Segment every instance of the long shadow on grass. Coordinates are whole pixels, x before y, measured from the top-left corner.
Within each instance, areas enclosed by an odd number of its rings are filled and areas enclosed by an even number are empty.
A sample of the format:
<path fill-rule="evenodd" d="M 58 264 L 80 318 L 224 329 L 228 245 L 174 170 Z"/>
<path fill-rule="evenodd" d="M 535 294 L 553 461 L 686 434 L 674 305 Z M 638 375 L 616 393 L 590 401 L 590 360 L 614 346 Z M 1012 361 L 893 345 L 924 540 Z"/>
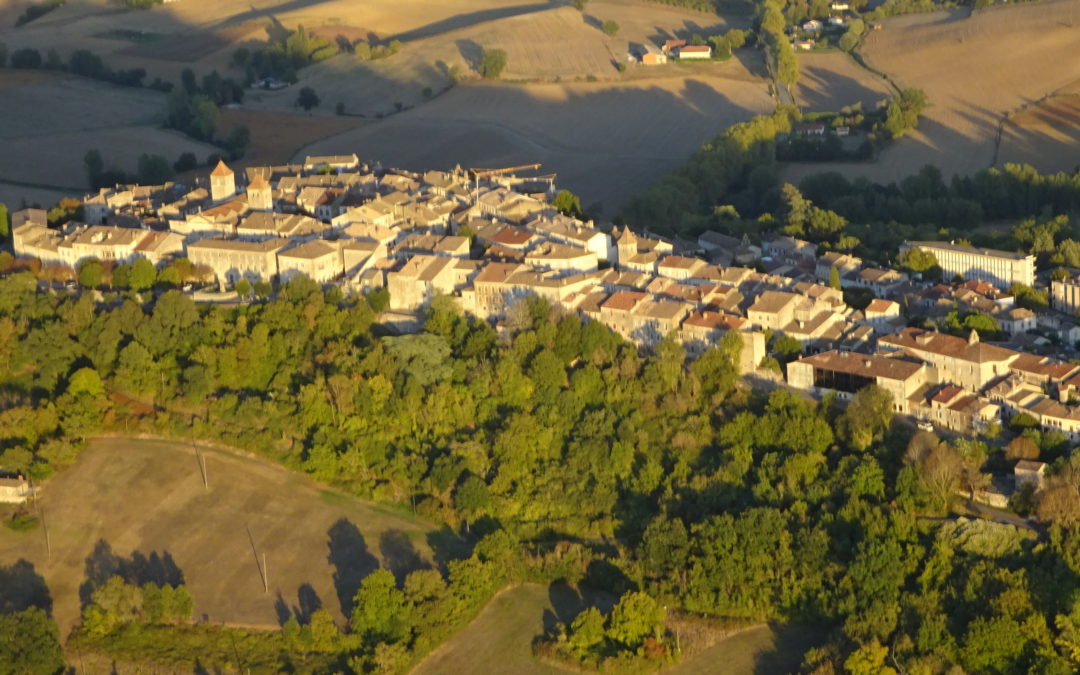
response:
<path fill-rule="evenodd" d="M 22 611 L 31 607 L 37 607 L 51 614 L 52 602 L 51 594 L 43 577 L 36 572 L 33 564 L 21 558 L 13 565 L 0 567 L 0 614 L 8 614 Z"/>
<path fill-rule="evenodd" d="M 162 585 L 181 586 L 184 582 L 184 576 L 168 551 L 160 553 L 153 551 L 148 556 L 139 551 L 135 551 L 128 557 L 118 556 L 104 539 L 99 539 L 92 553 L 85 560 L 85 580 L 79 590 L 80 598 L 84 606 L 90 603 L 93 592 L 102 586 L 113 576 L 120 576 L 127 583 L 137 585 L 152 583 Z"/>
<path fill-rule="evenodd" d="M 363 578 L 379 567 L 378 559 L 368 551 L 365 539 L 357 527 L 346 518 L 341 518 L 332 525 L 328 532 L 328 553 L 327 560 L 334 569 L 333 578 L 336 593 L 343 616 L 350 616 L 354 598 Z"/>
<path fill-rule="evenodd" d="M 773 624 L 769 626 L 773 632 L 772 649 L 758 653 L 754 659 L 754 675 L 765 675 L 775 673 L 797 671 L 806 651 L 824 642 L 827 636 L 827 630 L 819 627 L 789 624 L 787 625 Z"/>
<path fill-rule="evenodd" d="M 429 568 L 429 564 L 425 562 L 405 532 L 396 529 L 392 529 L 383 532 L 380 537 L 379 546 L 380 553 L 385 566 L 393 573 L 399 584 L 403 583 L 406 575 L 412 571 Z"/>
<path fill-rule="evenodd" d="M 305 625 L 310 623 L 312 614 L 316 611 L 323 608 L 323 602 L 311 584 L 306 583 L 299 586 L 297 593 L 297 605 L 290 606 L 279 592 L 275 600 L 275 609 L 280 625 L 284 625 L 290 618 L 295 617 L 298 623 Z"/>
<path fill-rule="evenodd" d="M 590 607 L 597 607 L 603 612 L 609 612 L 614 605 L 616 600 L 615 596 L 607 592 L 585 587 L 576 588 L 562 583 L 556 583 L 549 586 L 549 601 L 551 608 L 544 611 L 543 622 L 545 634 L 550 633 L 558 622 L 569 626 L 580 613 Z"/>

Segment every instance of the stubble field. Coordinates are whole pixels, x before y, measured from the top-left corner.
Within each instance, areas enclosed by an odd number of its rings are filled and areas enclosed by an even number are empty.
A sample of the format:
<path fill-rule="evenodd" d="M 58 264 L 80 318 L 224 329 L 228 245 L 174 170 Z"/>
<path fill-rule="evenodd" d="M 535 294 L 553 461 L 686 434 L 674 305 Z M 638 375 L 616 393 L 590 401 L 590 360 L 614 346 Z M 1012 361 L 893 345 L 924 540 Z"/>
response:
<path fill-rule="evenodd" d="M 800 80 L 795 90 L 797 102 L 805 111 L 820 112 L 835 112 L 846 106 L 861 103 L 864 110 L 871 110 L 881 101 L 890 98 L 894 93 L 883 78 L 859 66 L 848 54 L 842 52 L 798 53 Z"/>
<path fill-rule="evenodd" d="M 0 156 L 0 181 L 85 191 L 87 181 L 83 161 L 86 151 L 98 149 L 108 165 L 134 172 L 140 154 L 160 154 L 172 162 L 183 152 L 194 152 L 201 161 L 218 149 L 161 127 L 164 117 L 164 96 L 158 92 L 121 87 L 79 78 L 30 77 L 21 85 L 2 90 L 4 103 L 0 108 L 0 141 L 5 147 Z"/>
<path fill-rule="evenodd" d="M 922 88 L 931 102 L 915 132 L 888 147 L 876 162 L 865 164 L 799 164 L 788 167 L 784 178 L 795 181 L 812 172 L 835 170 L 852 177 L 860 176 L 881 182 L 897 181 L 929 163 L 938 166 L 944 175 L 969 174 L 989 167 L 994 163 L 999 124 L 1010 113 L 1080 79 L 1080 0 L 1050 0 L 1043 2 L 992 8 L 967 17 L 967 10 L 900 16 L 881 21 L 883 29 L 871 32 L 861 49 L 869 65 L 890 75 L 899 86 Z M 1056 157 L 1033 157 L 1036 168 L 1051 168 Z M 1076 145 L 1058 151 L 1077 153 Z"/>
<path fill-rule="evenodd" d="M 1074 172 L 1080 169 L 1080 94 L 1062 94 L 1048 99 L 1010 118 L 1003 127 L 998 163 L 1026 163 L 1038 167 L 1044 172 L 1059 171 Z"/>
<path fill-rule="evenodd" d="M 324 491 L 306 477 L 261 460 L 203 447 L 210 489 L 205 490 L 192 445 L 180 442 L 110 438 L 93 441 L 75 465 L 49 480 L 40 498 L 53 552 L 49 558 L 43 527 L 26 534 L 0 528 L 0 572 L 12 570 L 20 560 L 29 562 L 48 586 L 53 612 L 65 635 L 76 621 L 86 593 L 116 572 L 138 581 L 184 582 L 196 598 L 195 617 L 204 620 L 259 626 L 277 626 L 290 611 L 303 615 L 323 606 L 341 621 L 363 576 L 382 565 L 399 574 L 431 563 L 434 548 L 460 546 L 455 535 L 442 536 L 430 525 L 382 507 Z M 264 592 L 260 568 L 265 553 L 269 592 Z M 0 586 L 0 594 L 18 591 Z"/>

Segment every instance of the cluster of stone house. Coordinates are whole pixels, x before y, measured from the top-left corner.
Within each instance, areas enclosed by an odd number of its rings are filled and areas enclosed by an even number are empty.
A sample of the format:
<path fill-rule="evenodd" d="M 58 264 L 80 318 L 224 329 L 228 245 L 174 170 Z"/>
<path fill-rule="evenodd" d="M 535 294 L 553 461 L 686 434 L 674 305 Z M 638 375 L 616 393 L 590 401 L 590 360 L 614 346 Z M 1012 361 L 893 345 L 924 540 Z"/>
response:
<path fill-rule="evenodd" d="M 923 241 L 909 244 L 934 251 L 946 271 L 963 268 L 964 283 L 932 285 L 914 282 L 897 270 L 876 268 L 845 252 L 819 252 L 816 244 L 780 236 L 760 244 L 708 231 L 695 241 L 669 240 L 625 227 L 608 230 L 558 212 L 550 204 L 551 191 L 526 193 L 527 179 L 482 177 L 460 170 L 419 173 L 365 165 L 354 155 L 307 158 L 302 164 L 247 168 L 240 177 L 222 162 L 198 185 L 122 186 L 85 197 L 82 222 L 51 229 L 44 211 L 28 209 L 12 214 L 15 253 L 73 267 L 88 258 L 128 263 L 141 256 L 158 265 L 178 256 L 208 268 L 223 288 L 241 279 L 284 282 L 297 275 L 363 292 L 387 287 L 392 311 L 416 315 L 438 294 L 451 295 L 465 311 L 499 326 L 519 299 L 532 294 L 606 326 L 645 348 L 672 334 L 695 356 L 735 331 L 743 340 L 743 371 L 755 371 L 767 355 L 767 337 L 783 335 L 797 340 L 806 356 L 788 365 L 788 384 L 813 393 L 833 391 L 847 397 L 872 381 L 893 392 L 897 411 L 957 430 L 978 429 L 1008 414 L 1027 411 L 1043 425 L 1080 439 L 1080 367 L 983 342 L 973 333 L 968 339 L 906 326 L 903 315 L 941 316 L 961 308 L 994 315 L 1005 333 L 1022 334 L 1044 318 L 1016 306 L 1004 287 L 1013 282 L 1029 283 L 1026 257 Z M 876 297 L 860 311 L 845 304 L 843 289 L 866 288 Z"/>

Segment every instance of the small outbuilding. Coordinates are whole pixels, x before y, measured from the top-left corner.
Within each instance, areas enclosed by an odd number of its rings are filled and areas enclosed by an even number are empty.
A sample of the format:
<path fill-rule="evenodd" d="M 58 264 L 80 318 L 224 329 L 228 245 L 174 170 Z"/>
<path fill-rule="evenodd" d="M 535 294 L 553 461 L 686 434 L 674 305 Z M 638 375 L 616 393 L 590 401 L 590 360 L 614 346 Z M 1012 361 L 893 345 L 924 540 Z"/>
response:
<path fill-rule="evenodd" d="M 22 503 L 28 500 L 32 493 L 32 490 L 28 481 L 24 478 L 20 476 L 16 478 L 0 478 L 0 503 Z"/>
<path fill-rule="evenodd" d="M 1042 487 L 1043 482 L 1048 465 L 1044 462 L 1031 460 L 1019 460 L 1014 468 L 1014 476 L 1015 488 L 1018 490 L 1028 483 L 1033 484 L 1036 491 Z"/>

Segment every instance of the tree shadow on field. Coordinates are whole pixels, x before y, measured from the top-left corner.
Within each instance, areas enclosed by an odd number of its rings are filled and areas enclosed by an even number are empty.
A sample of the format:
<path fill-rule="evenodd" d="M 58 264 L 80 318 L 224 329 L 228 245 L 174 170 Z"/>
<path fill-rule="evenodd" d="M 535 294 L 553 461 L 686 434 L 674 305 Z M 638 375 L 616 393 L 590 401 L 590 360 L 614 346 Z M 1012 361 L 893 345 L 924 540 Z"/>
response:
<path fill-rule="evenodd" d="M 405 576 L 412 571 L 431 567 L 422 558 L 410 539 L 403 531 L 394 529 L 384 531 L 380 537 L 379 548 L 381 557 L 385 566 L 393 573 L 399 584 L 403 583 Z"/>
<path fill-rule="evenodd" d="M 368 551 L 365 540 L 358 528 L 346 518 L 341 518 L 331 526 L 328 532 L 328 553 L 327 560 L 334 569 L 333 578 L 336 593 L 343 614 L 348 617 L 351 613 L 353 601 L 363 578 L 379 567 L 378 560 Z"/>
<path fill-rule="evenodd" d="M 274 604 L 280 626 L 284 625 L 291 617 L 295 617 L 298 623 L 305 625 L 310 623 L 312 614 L 323 608 L 323 602 L 315 590 L 310 584 L 306 583 L 299 586 L 297 593 L 297 604 L 290 607 L 279 591 Z"/>
<path fill-rule="evenodd" d="M 582 14 L 582 17 L 585 24 L 591 27 L 602 31 L 603 27 L 603 22 L 598 18 L 592 15 Z"/>
<path fill-rule="evenodd" d="M 184 575 L 167 550 L 160 554 L 155 551 L 148 556 L 139 551 L 135 551 L 127 558 L 117 555 L 105 539 L 100 539 L 85 562 L 85 580 L 78 590 L 83 607 L 90 603 L 93 592 L 102 586 L 113 576 L 120 576 L 127 583 L 136 585 L 151 584 L 178 586 L 184 583 Z"/>
<path fill-rule="evenodd" d="M 615 605 L 616 597 L 606 592 L 584 587 L 576 588 L 564 583 L 555 583 L 550 585 L 548 591 L 550 608 L 544 611 L 543 622 L 545 634 L 552 631 L 557 623 L 569 626 L 580 613 L 590 607 L 597 607 L 603 612 L 608 612 Z"/>
<path fill-rule="evenodd" d="M 483 58 L 483 49 L 481 45 L 472 40 L 464 39 L 454 41 L 460 54 L 470 69 L 480 73 Z"/>
<path fill-rule="evenodd" d="M 824 642 L 828 634 L 825 628 L 799 625 L 791 625 L 769 624 L 773 633 L 772 648 L 755 654 L 753 674 L 758 675 L 767 675 L 780 672 L 793 672 L 797 671 L 806 651 Z"/>
<path fill-rule="evenodd" d="M 20 612 L 31 607 L 37 607 L 51 614 L 52 604 L 51 594 L 44 579 L 35 569 L 32 563 L 24 559 L 20 559 L 12 565 L 0 567 L 0 614 Z"/>
<path fill-rule="evenodd" d="M 434 560 L 437 566 L 443 569 L 450 560 L 461 559 L 469 557 L 476 542 L 463 537 L 444 525 L 440 530 L 429 532 L 426 536 L 427 543 L 433 553 Z"/>

